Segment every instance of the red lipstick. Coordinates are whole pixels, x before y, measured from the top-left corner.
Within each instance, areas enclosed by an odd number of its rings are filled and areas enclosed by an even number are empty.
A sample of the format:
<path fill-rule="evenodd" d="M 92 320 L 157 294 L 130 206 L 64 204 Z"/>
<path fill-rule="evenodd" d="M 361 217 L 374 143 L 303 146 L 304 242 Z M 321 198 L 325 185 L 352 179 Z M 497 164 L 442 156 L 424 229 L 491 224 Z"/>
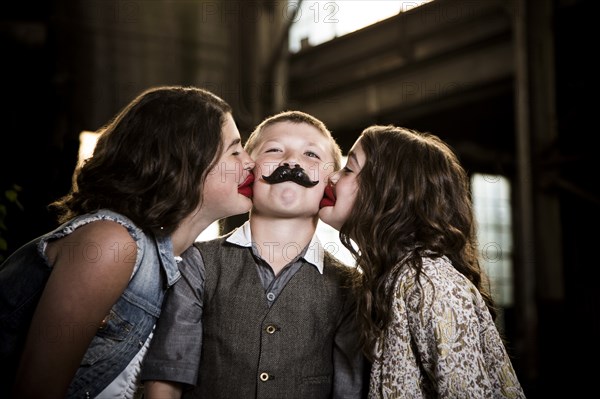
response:
<path fill-rule="evenodd" d="M 249 198 L 252 198 L 253 194 L 252 187 L 252 185 L 254 181 L 254 175 L 253 173 L 249 173 L 243 183 L 238 186 L 238 193 L 239 193 Z"/>
<path fill-rule="evenodd" d="M 324 191 L 324 196 L 319 205 L 319 209 L 327 206 L 334 206 L 334 205 L 336 201 L 335 194 L 331 185 L 327 185 Z"/>

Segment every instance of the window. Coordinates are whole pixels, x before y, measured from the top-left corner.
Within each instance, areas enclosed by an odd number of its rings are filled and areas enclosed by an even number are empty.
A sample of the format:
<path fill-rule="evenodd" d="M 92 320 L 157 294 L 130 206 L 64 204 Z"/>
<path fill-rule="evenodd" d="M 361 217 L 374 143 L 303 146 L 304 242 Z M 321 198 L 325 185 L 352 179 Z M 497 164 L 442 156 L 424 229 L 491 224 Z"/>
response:
<path fill-rule="evenodd" d="M 490 280 L 492 295 L 496 305 L 504 308 L 512 306 L 514 302 L 513 293 L 513 277 L 512 273 L 513 255 L 512 219 L 510 201 L 510 185 L 507 179 L 499 175 L 475 174 L 471 178 L 474 211 L 477 223 L 480 258 Z M 500 328 L 502 315 L 500 314 L 499 320 Z"/>
<path fill-rule="evenodd" d="M 290 30 L 289 48 L 290 52 L 297 52 L 305 45 L 314 46 L 357 30 L 397 14 L 427 3 L 432 0 L 408 1 L 380 0 L 326 1 L 318 1 L 304 0 Z M 298 1 L 291 0 L 288 2 L 290 9 L 298 4 Z"/>
<path fill-rule="evenodd" d="M 330 252 L 333 256 L 343 263 L 349 266 L 355 266 L 355 262 L 349 250 L 345 247 L 343 245 L 339 239 L 339 232 L 335 229 L 319 220 L 317 227 L 317 234 L 324 248 Z"/>
<path fill-rule="evenodd" d="M 219 221 L 215 221 L 210 225 L 197 237 L 195 241 L 207 241 L 216 238 L 220 235 L 220 228 Z"/>
<path fill-rule="evenodd" d="M 82 131 L 79 136 L 79 143 L 78 160 L 77 165 L 78 167 L 88 158 L 92 156 L 97 141 L 99 137 L 99 133 L 88 131 Z"/>

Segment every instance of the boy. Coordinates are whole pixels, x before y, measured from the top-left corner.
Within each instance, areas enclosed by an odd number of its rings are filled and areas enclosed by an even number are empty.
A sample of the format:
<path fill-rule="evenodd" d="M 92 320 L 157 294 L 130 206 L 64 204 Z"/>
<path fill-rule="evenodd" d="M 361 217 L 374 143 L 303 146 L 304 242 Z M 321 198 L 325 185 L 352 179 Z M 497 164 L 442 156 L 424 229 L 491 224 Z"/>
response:
<path fill-rule="evenodd" d="M 341 151 L 324 124 L 310 115 L 295 110 L 274 115 L 259 124 L 246 143 L 246 150 L 255 161 L 252 209 L 247 223 L 225 236 L 208 242 L 198 243 L 184 254 L 180 266 L 183 277 L 174 287 L 166 304 L 145 363 L 142 378 L 145 382 L 145 398 L 180 397 L 185 385 L 196 385 L 193 390 L 184 392 L 185 397 L 212 398 L 360 398 L 362 389 L 362 356 L 358 347 L 358 332 L 354 317 L 354 303 L 349 287 L 354 269 L 342 265 L 323 249 L 315 234 L 320 203 L 323 198 L 328 175 L 340 168 Z"/>

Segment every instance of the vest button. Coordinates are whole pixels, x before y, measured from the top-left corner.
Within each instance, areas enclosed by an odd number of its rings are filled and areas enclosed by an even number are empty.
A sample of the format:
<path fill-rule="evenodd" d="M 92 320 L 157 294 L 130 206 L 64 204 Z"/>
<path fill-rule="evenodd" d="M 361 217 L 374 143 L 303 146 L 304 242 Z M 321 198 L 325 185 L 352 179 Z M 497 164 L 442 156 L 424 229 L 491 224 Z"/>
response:
<path fill-rule="evenodd" d="M 267 295 L 267 299 L 271 302 L 274 301 L 275 297 L 275 294 L 271 292 L 270 291 Z"/>
<path fill-rule="evenodd" d="M 273 334 L 277 329 L 275 325 L 268 325 L 265 329 L 265 331 L 269 334 Z"/>
<path fill-rule="evenodd" d="M 264 372 L 262 373 L 261 373 L 259 377 L 261 381 L 265 382 L 265 381 L 269 380 L 270 377 L 268 373 Z"/>

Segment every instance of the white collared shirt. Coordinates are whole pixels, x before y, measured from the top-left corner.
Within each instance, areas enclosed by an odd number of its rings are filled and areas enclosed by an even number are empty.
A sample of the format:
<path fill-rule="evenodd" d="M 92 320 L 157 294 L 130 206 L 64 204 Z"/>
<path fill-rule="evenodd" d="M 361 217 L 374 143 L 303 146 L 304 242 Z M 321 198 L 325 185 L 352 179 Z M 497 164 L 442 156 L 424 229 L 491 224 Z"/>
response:
<path fill-rule="evenodd" d="M 305 253 L 302 257 L 305 261 L 315 266 L 321 275 L 323 274 L 324 254 L 324 249 L 316 233 L 312 236 Z M 228 242 L 243 247 L 253 248 L 256 250 L 255 254 L 263 258 L 258 252 L 257 246 L 253 246 L 250 223 L 251 222 L 247 221 L 237 229 L 225 240 Z M 282 250 L 291 255 L 289 261 L 291 261 L 304 250 L 299 244 L 289 243 Z"/>

